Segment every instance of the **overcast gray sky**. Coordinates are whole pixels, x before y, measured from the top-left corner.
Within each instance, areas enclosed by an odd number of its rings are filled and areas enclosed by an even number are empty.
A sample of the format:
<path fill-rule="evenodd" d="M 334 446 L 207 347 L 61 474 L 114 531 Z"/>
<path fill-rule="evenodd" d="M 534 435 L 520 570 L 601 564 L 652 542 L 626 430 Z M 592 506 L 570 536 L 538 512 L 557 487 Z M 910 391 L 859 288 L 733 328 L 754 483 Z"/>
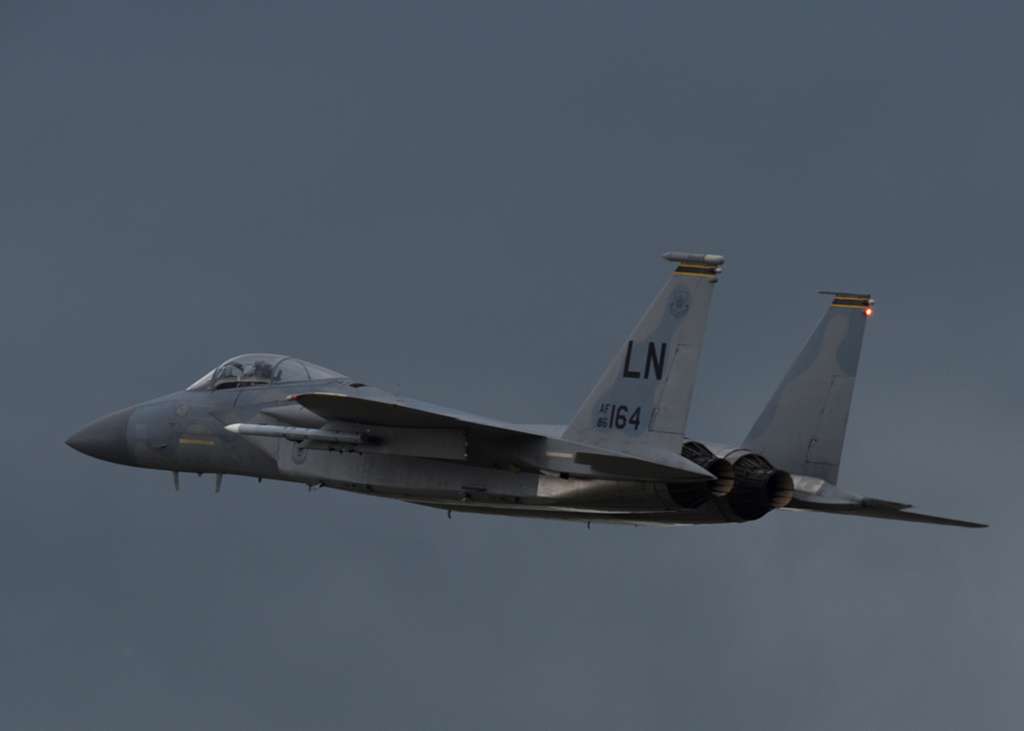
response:
<path fill-rule="evenodd" d="M 1018 728 L 1024 718 L 1021 437 L 1022 94 L 1019 2 L 694 2 L 690 3 L 378 2 L 245 4 L 3 3 L 0 11 L 0 308 L 6 389 L 0 434 L 3 498 L 0 514 L 0 726 L 10 729 L 643 728 Z M 346 493 L 229 477 L 217 496 L 210 477 L 187 476 L 176 495 L 169 475 L 95 462 L 63 446 L 67 435 L 96 416 L 181 387 L 236 352 L 285 351 L 406 394 L 516 421 L 566 422 L 668 273 L 658 254 L 671 248 L 725 254 L 690 425 L 698 438 L 741 439 L 826 304 L 815 289 L 870 290 L 879 300 L 865 345 L 840 482 L 848 489 L 994 525 L 984 532 L 780 512 L 740 526 L 640 529 L 456 516 Z"/>

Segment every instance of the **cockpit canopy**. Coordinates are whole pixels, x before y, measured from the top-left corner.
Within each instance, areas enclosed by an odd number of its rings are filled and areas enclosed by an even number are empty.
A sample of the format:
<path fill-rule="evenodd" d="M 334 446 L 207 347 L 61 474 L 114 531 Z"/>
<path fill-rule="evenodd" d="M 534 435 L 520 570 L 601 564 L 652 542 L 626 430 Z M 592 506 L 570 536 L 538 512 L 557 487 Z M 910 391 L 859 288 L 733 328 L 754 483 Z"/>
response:
<path fill-rule="evenodd" d="M 188 391 L 207 391 L 263 385 L 270 385 L 342 378 L 341 374 L 314 364 L 284 355 L 263 353 L 241 355 L 230 359 L 208 373 L 187 388 Z"/>

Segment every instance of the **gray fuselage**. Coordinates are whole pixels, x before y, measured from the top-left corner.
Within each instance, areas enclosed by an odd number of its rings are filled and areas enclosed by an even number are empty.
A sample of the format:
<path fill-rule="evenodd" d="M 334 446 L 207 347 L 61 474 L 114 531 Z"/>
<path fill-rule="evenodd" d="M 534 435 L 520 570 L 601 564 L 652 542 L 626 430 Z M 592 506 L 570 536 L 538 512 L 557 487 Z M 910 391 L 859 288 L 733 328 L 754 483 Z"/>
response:
<path fill-rule="evenodd" d="M 324 445 L 271 436 L 238 435 L 225 429 L 228 424 L 283 424 L 321 430 L 328 422 L 288 399 L 299 390 L 294 383 L 206 391 L 179 391 L 108 415 L 87 426 L 67 441 L 71 446 L 92 456 L 123 464 L 178 473 L 223 474 L 275 479 L 373 494 L 447 509 L 588 521 L 680 524 L 736 521 L 725 503 L 710 496 L 706 479 L 683 483 L 630 479 L 577 462 L 573 444 L 558 438 L 562 427 L 513 426 L 498 439 L 485 430 L 404 428 L 330 422 L 330 428 L 359 429 L 388 437 L 380 442 L 361 445 Z M 342 378 L 302 384 L 302 388 L 324 393 L 385 393 Z M 701 499 L 688 498 L 693 507 L 680 507 L 678 491 L 701 495 Z"/>

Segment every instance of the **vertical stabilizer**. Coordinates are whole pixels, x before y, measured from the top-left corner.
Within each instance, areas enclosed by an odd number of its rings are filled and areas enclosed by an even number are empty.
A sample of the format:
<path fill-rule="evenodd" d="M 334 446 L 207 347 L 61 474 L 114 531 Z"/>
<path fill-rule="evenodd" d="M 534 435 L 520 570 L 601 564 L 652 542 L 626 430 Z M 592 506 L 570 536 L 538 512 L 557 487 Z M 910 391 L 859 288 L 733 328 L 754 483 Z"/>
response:
<path fill-rule="evenodd" d="M 672 275 L 610 363 L 564 433 L 564 439 L 624 451 L 635 448 L 668 450 L 678 455 L 681 448 L 714 285 L 722 269 L 724 257 L 714 255 L 669 253 L 663 257 L 677 265 Z"/>
<path fill-rule="evenodd" d="M 836 483 L 866 322 L 872 313 L 873 298 L 865 294 L 822 292 L 833 296 L 829 309 L 785 376 L 743 443 L 743 447 L 764 456 L 775 466 L 793 473 L 818 477 L 832 483 Z"/>

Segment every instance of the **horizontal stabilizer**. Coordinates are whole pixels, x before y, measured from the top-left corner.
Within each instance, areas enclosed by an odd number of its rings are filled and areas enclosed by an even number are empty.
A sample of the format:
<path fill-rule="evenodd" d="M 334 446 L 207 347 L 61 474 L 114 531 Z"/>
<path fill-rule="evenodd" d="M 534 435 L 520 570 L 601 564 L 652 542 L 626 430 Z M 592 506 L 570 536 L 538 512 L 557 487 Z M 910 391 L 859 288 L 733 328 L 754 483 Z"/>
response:
<path fill-rule="evenodd" d="M 800 510 L 902 521 L 972 528 L 986 528 L 988 525 L 975 522 L 924 514 L 908 511 L 909 505 L 870 498 L 865 498 L 852 502 L 822 501 L 796 496 L 785 509 L 792 510 Z"/>

